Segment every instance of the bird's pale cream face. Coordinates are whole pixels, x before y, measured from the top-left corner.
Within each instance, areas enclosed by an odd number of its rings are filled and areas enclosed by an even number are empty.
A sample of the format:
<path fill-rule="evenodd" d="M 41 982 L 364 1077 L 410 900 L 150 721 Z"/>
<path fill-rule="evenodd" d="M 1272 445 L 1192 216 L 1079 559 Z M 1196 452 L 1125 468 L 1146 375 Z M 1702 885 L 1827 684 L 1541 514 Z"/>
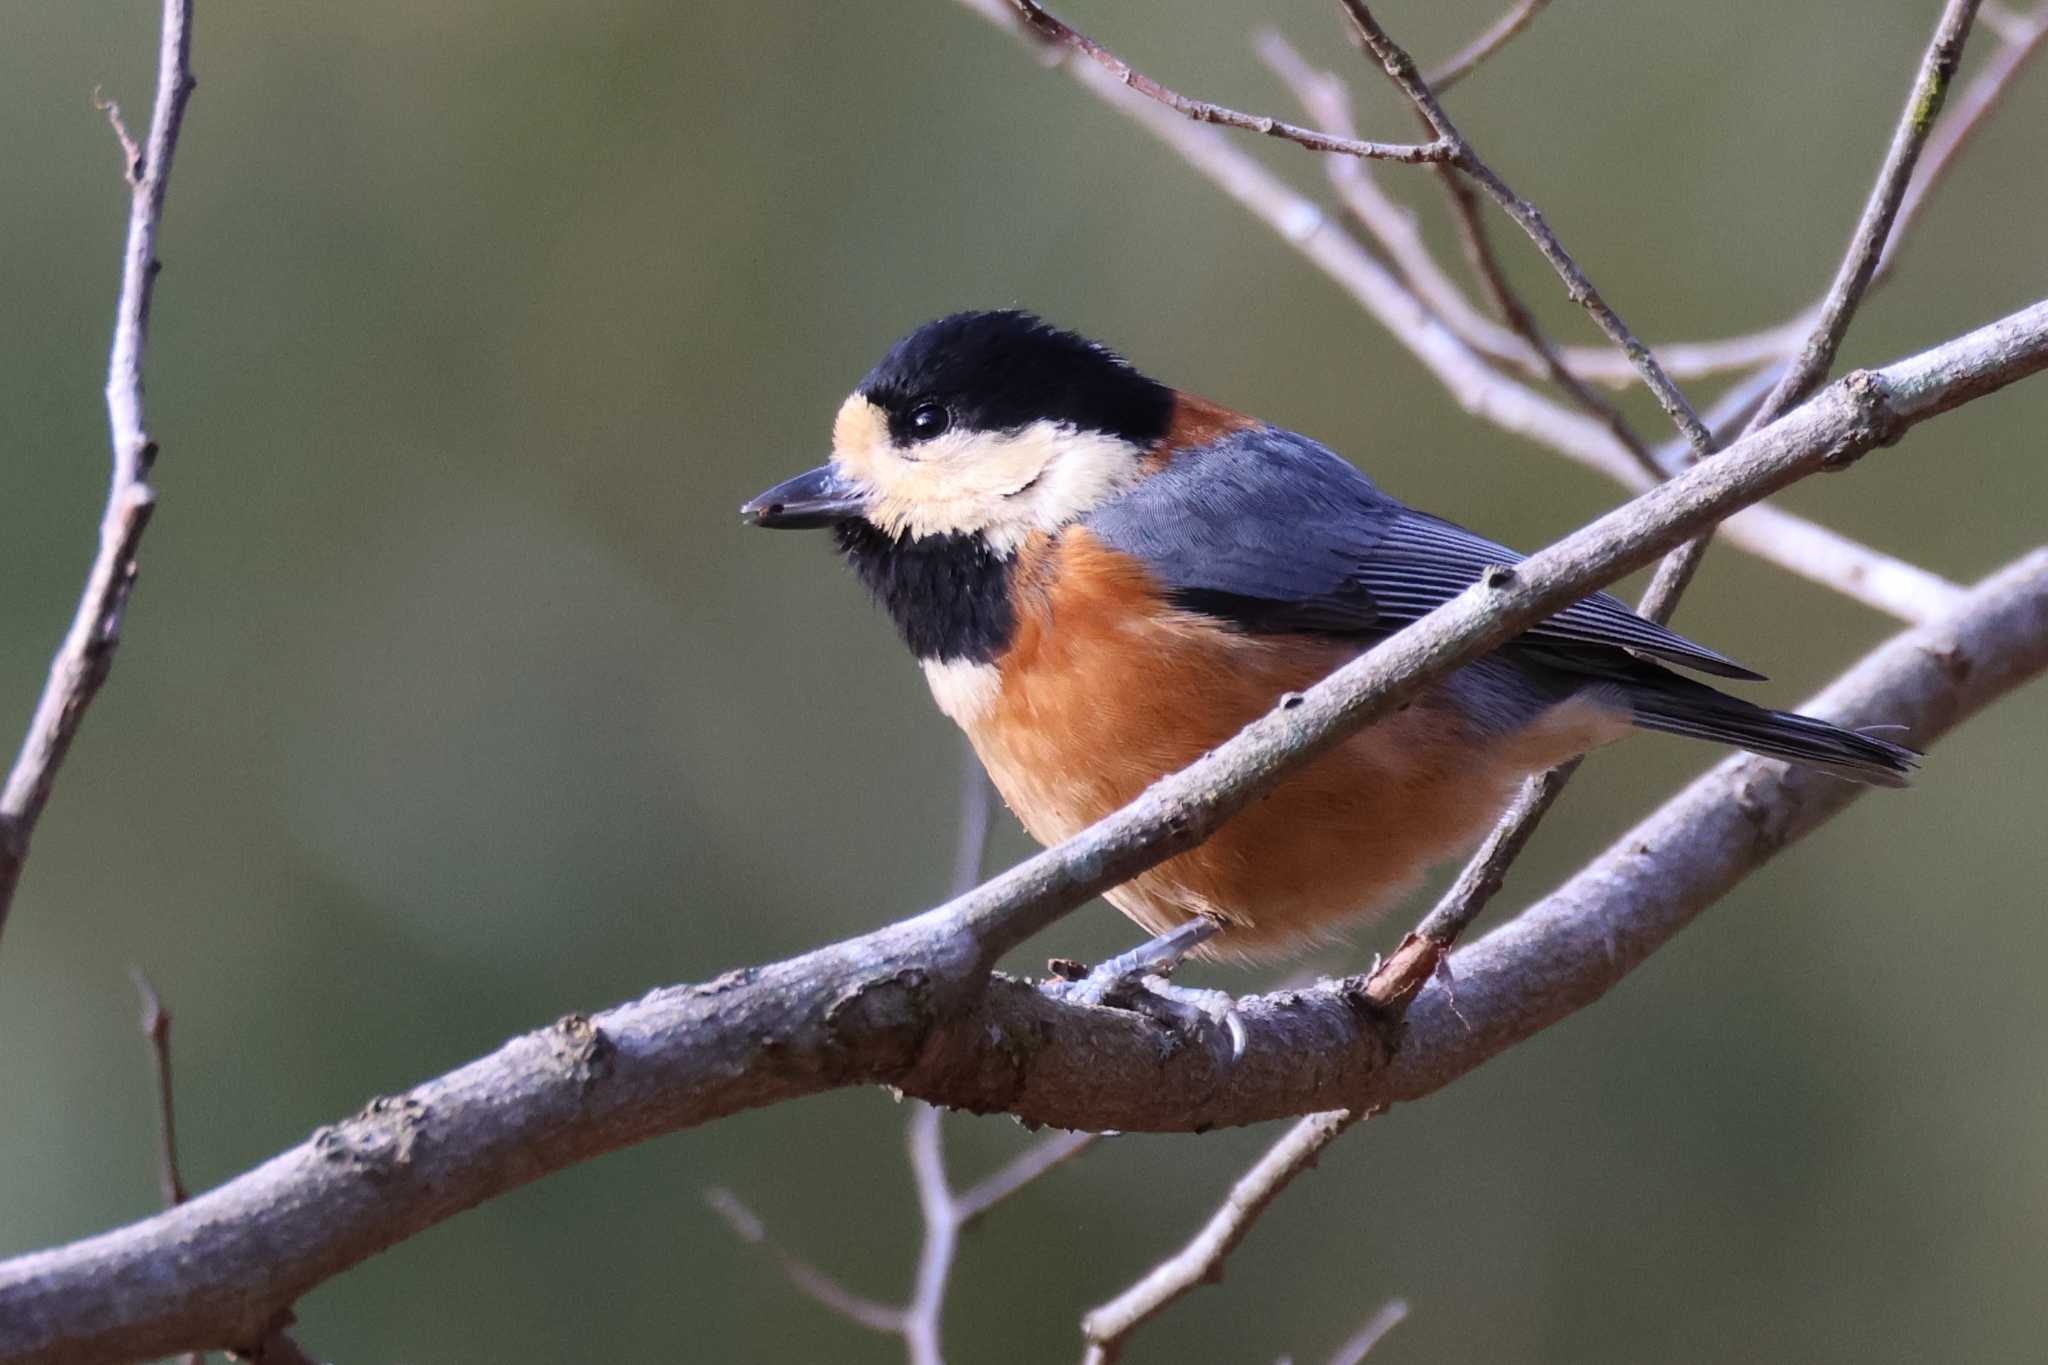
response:
<path fill-rule="evenodd" d="M 865 519 L 894 537 L 952 533 L 981 535 L 998 555 L 1014 552 L 1034 532 L 1057 530 L 1135 483 L 1141 475 L 1142 449 L 1126 440 L 1049 421 L 1037 421 L 1011 433 L 955 429 L 912 445 L 893 441 L 885 413 L 858 392 L 845 401 L 834 422 L 832 466 L 865 491 Z"/>

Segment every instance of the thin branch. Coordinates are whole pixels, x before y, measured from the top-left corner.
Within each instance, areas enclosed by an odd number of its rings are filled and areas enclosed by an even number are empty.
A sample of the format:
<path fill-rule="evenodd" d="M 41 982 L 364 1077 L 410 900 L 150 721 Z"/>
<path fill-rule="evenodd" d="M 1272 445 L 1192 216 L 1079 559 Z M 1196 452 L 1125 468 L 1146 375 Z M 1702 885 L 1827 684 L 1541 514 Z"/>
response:
<path fill-rule="evenodd" d="M 714 1188 L 705 1192 L 706 1201 L 742 1242 L 759 1247 L 772 1257 L 793 1287 L 837 1315 L 876 1332 L 895 1335 L 902 1330 L 902 1310 L 850 1291 L 828 1274 L 787 1250 L 770 1236 L 763 1221 L 728 1189 Z"/>
<path fill-rule="evenodd" d="M 1325 168 L 1346 204 L 1388 252 L 1406 280 L 1460 339 L 1487 358 L 1511 364 L 1535 378 L 1547 373 L 1543 359 L 1519 334 L 1480 315 L 1443 271 L 1415 229 L 1412 214 L 1384 196 L 1367 167 L 1351 158 L 1332 158 Z M 1925 204 L 1971 138 L 2048 36 L 2048 5 L 2040 5 L 2024 16 L 2008 13 L 1999 48 L 1955 100 L 1948 116 L 1936 122 L 1870 281 L 1872 288 L 1889 276 L 1901 245 Z M 1708 341 L 1672 341 L 1654 348 L 1667 373 L 1675 378 L 1695 378 L 1767 364 L 1791 354 L 1812 329 L 1816 307 L 1764 330 Z M 1343 82 L 1330 73 L 1314 71 L 1274 35 L 1259 39 L 1261 51 L 1317 121 L 1342 136 L 1351 135 L 1348 101 Z M 1624 387 L 1638 377 L 1632 361 L 1607 347 L 1561 346 L 1557 354 L 1574 374 L 1588 381 Z"/>
<path fill-rule="evenodd" d="M 1064 71 L 1095 95 L 1146 127 L 1198 171 L 1260 219 L 1356 300 L 1472 414 L 1640 491 L 1654 482 L 1601 425 L 1494 371 L 1338 224 L 1222 134 L 1176 117 L 1152 102 L 1134 97 L 1093 63 L 1065 62 Z M 1754 506 L 1721 524 L 1723 537 L 1769 562 L 1906 622 L 1920 622 L 1944 615 L 1962 595 L 1956 584 L 1771 506 Z M 1016 22 L 1007 0 L 960 0 L 963 4 L 1006 28 Z"/>
<path fill-rule="evenodd" d="M 1332 1355 L 1329 1365 L 1359 1365 L 1388 1333 L 1408 1316 L 1409 1308 L 1405 1301 L 1397 1298 L 1389 1301 L 1378 1310 Z"/>
<path fill-rule="evenodd" d="M 973 747 L 963 741 L 959 801 L 960 817 L 950 881 L 950 896 L 963 895 L 981 880 L 994 805 L 992 790 Z"/>
<path fill-rule="evenodd" d="M 1978 7 L 1978 0 L 1948 0 L 1923 56 L 1882 166 L 1834 279 L 1815 312 L 1812 328 L 1782 377 L 1750 421 L 1748 430 L 1760 429 L 1791 409 L 1825 379 L 1882 256 L 1918 158 L 1944 102 Z M 1668 613 L 1697 570 L 1711 539 L 1704 535 L 1680 548 L 1660 564 L 1644 598 L 1649 610 Z"/>
<path fill-rule="evenodd" d="M 1548 0 L 1518 0 L 1511 8 L 1469 44 L 1429 73 L 1426 78 L 1428 85 L 1440 94 L 1462 79 L 1520 34 L 1548 4 Z"/>
<path fill-rule="evenodd" d="M 177 1160 L 170 1042 L 171 1018 L 147 976 L 137 967 L 131 967 L 131 978 L 141 999 L 139 1026 L 151 1054 L 158 1111 L 158 1174 L 162 1203 L 168 1208 L 184 1203 L 188 1197 Z M 203 1365 L 204 1352 L 193 1351 L 183 1356 L 183 1365 Z M 128 140 L 116 110 L 109 115 L 125 145 Z"/>
<path fill-rule="evenodd" d="M 1906 234 L 1961 152 L 2003 98 L 2012 83 L 2048 38 L 2048 3 L 2040 4 L 2023 16 L 1998 6 L 1984 5 L 1979 14 L 2001 39 L 1998 47 L 1950 105 L 1946 115 L 1936 123 L 1903 198 L 1871 281 L 1872 288 L 1889 275 Z M 2005 17 L 1995 25 L 1990 21 L 1994 10 Z"/>
<path fill-rule="evenodd" d="M 130 967 L 131 977 L 141 1001 L 140 1029 L 151 1051 L 158 1111 L 158 1163 L 160 1188 L 165 1208 L 175 1208 L 186 1202 L 189 1196 L 181 1174 L 177 1154 L 171 1054 L 171 1015 L 148 977 L 140 968 Z M 287 1330 L 293 1317 L 288 1306 L 274 1317 L 273 1324 L 257 1346 L 228 1351 L 234 1359 L 257 1361 L 265 1365 L 314 1365 L 313 1358 L 306 1354 Z M 184 1356 L 184 1365 L 203 1365 L 204 1351 L 191 1351 Z"/>
<path fill-rule="evenodd" d="M 1913 225 L 1962 152 L 2048 37 L 2048 4 L 2040 4 L 2023 16 L 2001 8 L 2006 21 L 1989 23 L 1990 6 L 1979 11 L 2002 42 L 1952 102 L 1946 116 L 1937 121 L 1906 190 L 1869 283 L 1873 289 L 1888 278 Z M 1688 376 L 1744 368 L 1793 352 L 1813 327 L 1819 304 L 1788 321 L 1766 330 L 1712 341 L 1671 343 L 1657 348 L 1669 371 Z M 1564 356 L 1577 373 L 1597 382 L 1625 385 L 1632 381 L 1634 372 L 1604 348 L 1565 347 Z"/>
<path fill-rule="evenodd" d="M 1817 319 L 1789 369 L 1751 424 L 1766 424 L 1800 402 L 1827 377 L 1841 342 L 1877 268 L 1918 159 L 1944 103 L 1978 7 L 1978 0 L 1948 0 L 1923 57 L 1878 177 L 1852 234 L 1850 245 L 1819 308 Z"/>
<path fill-rule="evenodd" d="M 1847 252 L 1807 342 L 1748 421 L 1747 431 L 1767 426 L 1812 387 L 1800 374 L 1825 373 L 1874 270 L 1918 155 L 1959 60 L 1978 0 L 1950 0 L 1915 76 L 1908 105 Z M 1502 885 L 1506 872 L 1578 767 L 1576 760 L 1531 780 L 1433 911 L 1409 934 L 1368 983 L 1367 996 L 1382 1006 L 1411 999 Z M 1591 395 L 1572 379 L 1507 281 L 1492 252 L 1469 191 L 1452 182 L 1448 185 L 1479 273 L 1509 322 L 1548 360 L 1560 382 L 1582 402 Z M 1645 618 L 1668 624 L 1710 541 L 1705 535 L 1687 542 L 1661 562 L 1637 609 Z M 1652 473 L 1665 466 L 1621 423 L 1615 431 Z M 1680 459 L 1697 455 L 1697 447 L 1680 452 Z"/>
<path fill-rule="evenodd" d="M 1083 1319 L 1092 1360 L 1113 1361 L 1130 1331 L 1165 1308 L 1197 1282 L 1218 1278 L 1222 1259 L 1298 1171 L 1361 1116 L 1354 1110 L 1338 1110 L 1304 1117 L 1247 1173 L 1230 1199 L 1198 1237 L 1112 1302 Z M 1394 1025 L 1411 1000 L 1438 972 L 1456 942 L 1503 884 L 1506 872 L 1578 768 L 1576 760 L 1531 779 L 1431 913 L 1367 978 L 1361 996 Z M 1475 193 L 1456 166 L 1440 165 L 1436 168 L 1453 206 L 1472 264 L 1498 312 L 1541 360 L 1546 373 L 1577 404 L 1607 428 L 1649 476 L 1662 477 L 1666 473 L 1657 456 L 1614 406 L 1597 395 L 1566 366 L 1508 280 L 1489 238 Z M 1653 589 L 1652 620 L 1667 621 L 1678 594 Z M 1237 1196 L 1247 1181 L 1272 1192 L 1251 1206 L 1240 1206 Z M 1292 53 L 1282 45 L 1268 43 L 1269 59 L 1287 74 Z M 1420 109 L 1435 105 L 1426 82 L 1412 85 Z"/>
<path fill-rule="evenodd" d="M 1415 164 L 1444 160 L 1450 153 L 1449 145 L 1441 140 L 1418 144 L 1378 142 L 1338 136 L 1261 115 L 1253 115 L 1179 94 L 1138 71 L 1099 44 L 1045 10 L 1036 0 L 1009 0 L 1026 31 L 1044 43 L 1069 49 L 1090 59 L 1124 85 L 1191 120 L 1260 133 L 1313 151 Z"/>
<path fill-rule="evenodd" d="M 1452 123 L 1408 54 L 1380 26 L 1363 0 L 1340 0 L 1362 40 L 1396 86 L 1408 97 L 1438 138 L 1452 147 L 1451 163 L 1483 191 L 1526 233 L 1566 286 L 1567 295 L 1586 310 L 1603 333 L 1623 351 L 1665 413 L 1701 456 L 1711 451 L 1711 437 L 1690 404 L 1653 355 L 1598 292 L 1533 204 L 1515 193 Z"/>
<path fill-rule="evenodd" d="M 147 976 L 138 968 L 131 968 L 131 977 L 141 999 L 140 1029 L 151 1050 L 155 1073 L 158 1119 L 159 1183 L 164 1206 L 174 1207 L 186 1201 L 188 1193 L 181 1176 L 177 1159 L 170 1042 L 171 1017 Z"/>
<path fill-rule="evenodd" d="M 1363 1117 L 1360 1111 L 1345 1110 L 1313 1115 L 1300 1121 L 1236 1182 L 1219 1208 L 1188 1243 L 1115 1298 L 1090 1310 L 1082 1320 L 1087 1365 L 1114 1365 L 1131 1333 L 1200 1284 L 1221 1282 L 1224 1262 L 1264 1211 L 1302 1171 L 1314 1164 L 1316 1155 Z"/>
<path fill-rule="evenodd" d="M 1099 1132 L 1068 1131 L 1055 1133 L 1041 1139 L 1002 1167 L 958 1196 L 957 1206 L 962 1227 L 968 1226 L 1057 1167 L 1085 1152 L 1106 1135 Z"/>
<path fill-rule="evenodd" d="M 925 1232 L 909 1300 L 902 1306 L 884 1304 L 849 1290 L 827 1273 L 772 1242 L 761 1222 L 730 1191 L 714 1189 L 706 1197 L 742 1239 L 765 1247 L 776 1257 L 786 1277 L 807 1296 L 858 1325 L 902 1338 L 909 1365 L 943 1365 L 942 1327 L 944 1308 L 962 1231 L 1010 1196 L 1092 1145 L 1098 1134 L 1062 1133 L 1036 1144 L 965 1192 L 956 1195 L 947 1177 L 941 1109 L 913 1100 L 905 1139 Z M 972 890 L 982 874 L 994 797 L 973 748 L 962 741 L 963 765 L 951 896 L 956 899 Z"/>
<path fill-rule="evenodd" d="M 921 1104 L 913 1115 L 909 1128 L 910 1160 L 925 1230 L 911 1298 L 904 1311 L 904 1335 L 910 1365 L 943 1365 L 941 1330 L 944 1303 L 958 1242 L 960 1220 L 945 1169 L 940 1109 Z"/>
<path fill-rule="evenodd" d="M 155 248 L 184 110 L 194 87 L 190 64 L 191 0 L 164 0 L 156 96 L 144 154 L 138 159 L 119 117 L 109 108 L 130 169 L 131 204 L 106 391 L 112 442 L 112 470 L 97 552 L 71 624 L 55 657 L 20 750 L 0 794 L 0 928 L 4 928 L 35 827 L 84 714 L 107 677 L 119 639 L 123 613 L 137 573 L 136 553 L 156 498 L 148 478 L 156 450 L 144 426 L 143 375 L 150 307 L 159 266 Z"/>
<path fill-rule="evenodd" d="M 1454 958 L 1457 1012 L 1430 986 L 1411 1003 L 1397 1054 L 1352 982 L 1239 1001 L 1248 1046 L 1233 1064 L 1216 1048 L 1178 1046 L 1147 1016 L 1069 1004 L 989 970 L 996 957 L 1107 887 L 1197 843 L 1231 813 L 1425 684 L 1755 499 L 1893 441 L 1918 423 L 2048 367 L 2048 301 L 1893 365 L 1849 375 L 1773 426 L 1474 588 L 1371 650 L 1097 824 L 939 909 L 784 962 L 744 969 L 700 985 L 655 991 L 594 1017 L 572 1016 L 346 1120 L 182 1206 L 96 1238 L 0 1262 L 0 1363 L 129 1359 L 252 1339 L 280 1307 L 368 1256 L 482 1201 L 602 1152 L 738 1112 L 842 1086 L 880 1083 L 946 1106 L 1001 1111 L 1059 1128 L 1180 1131 L 1419 1098 L 1599 996 L 1735 882 L 1857 797 L 1864 788 L 1768 760 L 1734 757 L 1703 778 L 1559 891 Z M 1921 747 L 2048 664 L 2048 551 L 1967 594 L 1955 613 L 1894 639 L 1803 709 L 1841 725 L 1898 724 Z"/>
<path fill-rule="evenodd" d="M 1457 170 L 1446 165 L 1439 169 L 1473 267 L 1501 318 L 1534 350 L 1547 377 L 1578 407 L 1606 427 L 1647 474 L 1661 478 L 1671 472 L 1613 403 L 1596 394 L 1565 362 L 1538 325 L 1531 310 L 1514 289 L 1495 251 L 1474 191 Z"/>
<path fill-rule="evenodd" d="M 93 94 L 93 106 L 105 115 L 123 154 L 124 175 L 132 187 L 139 182 L 145 168 L 143 156 L 126 123 L 118 102 L 104 96 L 102 89 L 96 85 Z"/>

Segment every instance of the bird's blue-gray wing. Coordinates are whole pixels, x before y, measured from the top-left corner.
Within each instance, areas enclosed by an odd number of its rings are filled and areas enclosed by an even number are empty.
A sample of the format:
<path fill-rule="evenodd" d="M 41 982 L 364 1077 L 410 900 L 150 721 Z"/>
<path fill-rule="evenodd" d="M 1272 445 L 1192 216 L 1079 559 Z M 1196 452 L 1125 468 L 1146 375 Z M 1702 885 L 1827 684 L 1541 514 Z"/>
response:
<path fill-rule="evenodd" d="M 1105 543 L 1146 563 L 1179 606 L 1223 619 L 1251 632 L 1381 636 L 1415 620 L 1460 593 L 1492 565 L 1514 565 L 1524 556 L 1441 519 L 1407 508 L 1327 448 L 1298 434 L 1263 426 L 1236 432 L 1210 444 L 1179 451 L 1163 469 L 1087 518 L 1086 526 Z M 1598 593 L 1574 604 L 1520 637 L 1529 644 L 1625 649 L 1712 674 L 1754 680 L 1762 675 L 1639 616 L 1610 594 Z"/>

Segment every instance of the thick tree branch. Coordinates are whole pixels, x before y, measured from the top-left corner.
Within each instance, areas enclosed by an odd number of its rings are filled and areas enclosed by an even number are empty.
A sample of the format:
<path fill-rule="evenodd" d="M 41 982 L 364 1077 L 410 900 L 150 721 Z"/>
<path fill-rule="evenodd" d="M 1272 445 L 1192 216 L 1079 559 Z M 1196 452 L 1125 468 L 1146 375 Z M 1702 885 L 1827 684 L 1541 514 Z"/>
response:
<path fill-rule="evenodd" d="M 112 473 L 100 528 L 98 550 L 71 625 L 55 657 L 20 750 L 0 795 L 0 928 L 4 928 L 34 830 L 83 715 L 107 677 L 118 644 L 123 613 L 137 573 L 136 553 L 156 498 L 148 479 L 156 448 L 144 427 L 143 374 L 151 299 L 160 264 L 154 250 L 184 111 L 195 84 L 190 67 L 191 0 L 164 0 L 155 103 L 146 143 L 139 153 L 114 107 L 107 110 L 122 145 L 131 187 L 130 212 L 106 393 L 112 440 Z"/>
<path fill-rule="evenodd" d="M 1776 424 L 1463 595 L 1370 651 L 1107 819 L 940 909 L 786 962 L 736 971 L 704 985 L 660 990 L 594 1018 L 572 1016 L 396 1098 L 386 1098 L 188 1204 L 94 1239 L 0 1263 L 0 1363 L 116 1360 L 257 1339 L 282 1309 L 315 1284 L 456 1212 L 564 1166 L 657 1134 L 838 1086 L 884 1081 L 935 1103 L 1008 1111 L 1059 1127 L 1182 1130 L 1419 1097 L 1599 994 L 1727 887 L 1861 791 L 1849 784 L 1755 759 L 1726 763 L 1554 897 L 1456 958 L 1460 1024 L 1430 988 L 1410 1006 L 1405 1043 L 1392 1056 L 1377 1015 L 1343 987 L 1244 1000 L 1249 1045 L 1235 1066 L 1212 1048 L 1164 1049 L 1157 1024 L 1139 1015 L 1067 1005 L 988 971 L 996 956 L 1106 887 L 1193 843 L 1292 768 L 1400 703 L 1424 683 L 1743 506 L 1807 473 L 1843 466 L 1923 420 L 2048 366 L 2048 302 L 1922 354 L 1836 383 Z M 2048 663 L 2048 555 L 1966 597 L 1962 612 L 1884 648 L 1814 705 L 1844 724 L 1901 723 L 1922 744 Z"/>

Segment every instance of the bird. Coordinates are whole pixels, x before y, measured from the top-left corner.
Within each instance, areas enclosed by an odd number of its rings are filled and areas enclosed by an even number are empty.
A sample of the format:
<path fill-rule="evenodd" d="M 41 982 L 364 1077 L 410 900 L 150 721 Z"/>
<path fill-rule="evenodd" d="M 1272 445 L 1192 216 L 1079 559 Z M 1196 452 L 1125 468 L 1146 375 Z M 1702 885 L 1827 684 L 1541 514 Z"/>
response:
<path fill-rule="evenodd" d="M 939 709 L 959 726 L 1022 827 L 1047 846 L 1073 836 L 1383 639 L 1522 555 L 1396 498 L 1318 441 L 1152 379 L 1108 347 L 1017 309 L 942 316 L 899 339 L 837 410 L 828 463 L 776 485 L 742 505 L 742 518 L 764 529 L 830 529 L 839 552 L 909 645 Z M 1703 739 L 1875 785 L 1904 786 L 1919 757 L 1913 749 L 1811 717 L 1763 708 L 1686 675 L 1759 682 L 1764 676 L 1595 592 L 1435 683 L 1408 704 L 1305 765 L 1206 839 L 1109 891 L 1105 899 L 1156 938 L 1096 971 L 1097 985 L 1168 971 L 1184 956 L 1265 960 L 1325 942 L 1402 898 L 1430 868 L 1472 848 L 1503 812 L 1525 778 L 1642 729 Z"/>

